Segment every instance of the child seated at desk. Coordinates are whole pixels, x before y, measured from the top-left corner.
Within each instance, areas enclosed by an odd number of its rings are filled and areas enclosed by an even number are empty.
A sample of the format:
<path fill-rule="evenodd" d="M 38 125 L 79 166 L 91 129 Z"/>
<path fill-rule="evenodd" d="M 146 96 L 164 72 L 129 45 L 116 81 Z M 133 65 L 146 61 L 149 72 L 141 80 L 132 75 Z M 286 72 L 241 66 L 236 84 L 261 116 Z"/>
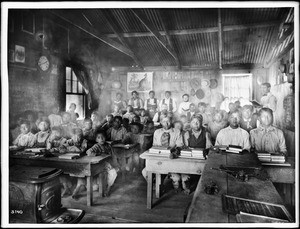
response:
<path fill-rule="evenodd" d="M 89 148 L 93 146 L 96 142 L 95 141 L 95 133 L 96 135 L 95 131 L 97 130 L 93 129 L 93 123 L 91 119 L 89 118 L 85 118 L 83 124 L 83 130 L 82 128 L 83 133 L 83 137 L 87 142 L 87 148 Z"/>
<path fill-rule="evenodd" d="M 33 147 L 35 143 L 35 136 L 34 134 L 30 132 L 30 123 L 27 121 L 23 121 L 20 126 L 20 130 L 21 134 L 13 141 L 13 145 L 20 147 Z"/>
<path fill-rule="evenodd" d="M 284 134 L 283 135 L 283 131 L 273 126 L 273 113 L 272 109 L 268 108 L 262 108 L 259 112 L 259 116 L 260 126 L 257 128 L 250 131 L 251 147 L 257 152 L 266 152 L 279 155 L 283 155 L 286 156 L 287 152 Z"/>
<path fill-rule="evenodd" d="M 143 134 L 154 134 L 155 129 L 154 122 L 152 120 L 148 120 L 144 125 L 144 127 L 142 131 Z"/>
<path fill-rule="evenodd" d="M 94 156 L 109 155 L 113 156 L 113 158 L 107 162 L 105 162 L 105 166 L 104 170 L 107 176 L 106 175 L 107 180 L 106 181 L 107 185 L 104 190 L 103 196 L 109 196 L 111 188 L 114 183 L 117 176 L 117 172 L 119 171 L 119 166 L 116 160 L 112 154 L 112 149 L 110 145 L 106 142 L 106 135 L 104 131 L 98 131 L 96 134 L 96 144 L 86 151 L 87 156 Z M 83 178 L 78 178 L 76 187 L 72 195 L 72 198 L 77 200 L 78 198 L 78 193 L 82 185 L 86 185 L 86 180 Z M 94 183 L 93 188 L 94 189 L 98 188 L 96 184 L 95 185 Z M 98 179 L 94 178 L 94 182 Z"/>
<path fill-rule="evenodd" d="M 133 107 L 130 105 L 128 105 L 126 109 L 128 111 L 121 117 L 123 118 L 127 118 L 129 119 L 129 123 L 131 123 L 133 118 L 135 115 Z"/>
<path fill-rule="evenodd" d="M 108 114 L 103 122 L 102 122 L 100 126 L 101 126 L 100 128 L 105 131 L 106 131 L 113 126 L 113 116 L 112 114 Z"/>
<path fill-rule="evenodd" d="M 208 123 L 208 127 L 207 129 L 211 136 L 212 144 L 215 144 L 215 142 L 217 135 L 221 129 L 224 129 L 227 125 L 227 121 L 224 121 L 223 116 L 223 112 L 221 111 L 217 111 L 219 112 L 216 112 L 213 118 L 213 121 L 212 121 Z"/>
<path fill-rule="evenodd" d="M 203 119 L 201 115 L 200 114 L 196 116 L 194 116 L 191 120 L 191 130 L 185 132 L 184 135 L 184 145 L 190 148 L 199 148 L 206 149 L 205 155 L 207 153 L 209 149 L 212 145 L 209 134 L 206 130 L 202 125 Z M 187 184 L 191 177 L 189 174 L 179 174 L 173 173 L 171 174 L 171 178 L 173 181 L 173 186 L 177 188 L 179 187 L 179 183 L 181 180 L 183 190 L 184 190 L 185 195 L 190 193 L 190 188 Z"/>
<path fill-rule="evenodd" d="M 38 126 L 38 127 L 40 131 L 37 133 L 35 135 L 36 140 L 35 141 L 35 147 L 46 147 L 46 143 L 48 138 L 49 138 L 50 134 L 50 121 L 46 120 L 48 121 L 41 121 Z"/>
<path fill-rule="evenodd" d="M 125 143 L 127 139 L 128 135 L 126 134 L 128 133 L 126 129 L 122 126 L 122 117 L 120 116 L 115 116 L 113 119 L 113 127 L 109 128 L 107 132 L 108 139 L 114 143 Z"/>
<path fill-rule="evenodd" d="M 62 123 L 62 118 L 59 114 L 59 107 L 57 105 L 53 105 L 51 110 L 52 112 L 48 117 L 50 121 L 50 127 L 53 128 L 55 126 L 60 126 Z"/>
<path fill-rule="evenodd" d="M 68 139 L 72 137 L 72 129 L 77 127 L 77 125 L 75 123 L 71 122 L 71 114 L 68 113 L 68 112 L 64 112 L 66 113 L 63 113 L 62 118 L 62 122 L 61 126 L 63 131 L 63 137 L 67 138 Z"/>
<path fill-rule="evenodd" d="M 145 124 L 149 118 L 150 117 L 146 114 L 146 110 L 144 109 L 140 109 L 140 117 L 139 115 L 140 119 L 140 122 L 143 124 Z"/>
<path fill-rule="evenodd" d="M 56 126 L 54 127 L 53 127 L 50 135 L 48 139 L 47 140 L 46 147 L 50 152 L 54 152 L 65 153 L 67 149 L 65 145 L 66 145 L 67 141 L 67 139 L 63 137 L 62 136 L 62 131 L 61 127 Z"/>
<path fill-rule="evenodd" d="M 79 152 L 83 153 L 86 151 L 87 147 L 87 140 L 83 138 L 83 133 L 82 129 L 78 128 L 74 128 L 72 131 L 72 135 L 71 139 L 68 139 L 66 143 L 67 149 L 67 151 L 72 152 Z"/>

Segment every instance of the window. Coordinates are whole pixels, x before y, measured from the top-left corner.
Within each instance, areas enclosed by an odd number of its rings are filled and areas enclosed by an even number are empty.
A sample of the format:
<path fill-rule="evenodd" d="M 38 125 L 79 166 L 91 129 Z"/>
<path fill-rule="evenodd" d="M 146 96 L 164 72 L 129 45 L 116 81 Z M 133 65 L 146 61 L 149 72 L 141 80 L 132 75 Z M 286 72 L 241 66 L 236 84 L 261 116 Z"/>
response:
<path fill-rule="evenodd" d="M 78 80 L 75 73 L 74 72 L 71 67 L 66 67 L 66 110 L 68 110 L 71 103 L 75 103 L 76 104 L 76 108 L 75 113 L 76 111 L 79 115 L 79 119 L 83 119 L 85 116 L 85 97 L 86 95 L 83 88 L 81 84 Z"/>
<path fill-rule="evenodd" d="M 224 96 L 229 98 L 229 100 L 233 102 L 241 97 L 248 100 L 252 100 L 252 74 L 222 74 L 223 80 L 223 94 Z"/>

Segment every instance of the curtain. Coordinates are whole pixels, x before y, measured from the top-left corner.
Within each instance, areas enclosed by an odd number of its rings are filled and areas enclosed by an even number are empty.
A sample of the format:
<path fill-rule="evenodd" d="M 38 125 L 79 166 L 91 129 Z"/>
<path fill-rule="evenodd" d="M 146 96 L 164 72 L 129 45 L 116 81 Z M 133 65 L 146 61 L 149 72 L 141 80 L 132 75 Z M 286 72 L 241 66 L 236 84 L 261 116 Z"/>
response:
<path fill-rule="evenodd" d="M 242 97 L 243 98 L 249 100 L 251 100 L 251 79 L 249 75 L 239 75 L 237 76 L 234 75 L 230 76 L 225 76 L 224 79 L 224 96 L 229 98 L 231 102 Z"/>
<path fill-rule="evenodd" d="M 71 67 L 75 74 L 79 82 L 82 84 L 83 88 L 84 89 L 87 96 L 87 100 L 88 108 L 90 109 L 94 107 L 92 96 L 92 86 L 89 74 L 87 72 L 85 68 L 84 70 L 84 67 L 74 63 L 71 63 Z"/>

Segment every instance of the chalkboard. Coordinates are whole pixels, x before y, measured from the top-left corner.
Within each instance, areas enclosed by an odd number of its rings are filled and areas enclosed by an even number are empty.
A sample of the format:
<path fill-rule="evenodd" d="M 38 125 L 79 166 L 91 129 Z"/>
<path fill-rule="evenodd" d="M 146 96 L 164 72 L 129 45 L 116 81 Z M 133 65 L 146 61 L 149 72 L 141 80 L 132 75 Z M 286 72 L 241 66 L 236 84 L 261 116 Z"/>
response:
<path fill-rule="evenodd" d="M 247 199 L 231 196 L 224 194 L 222 196 L 222 208 L 225 213 L 234 214 L 234 215 L 238 214 L 242 212 L 270 217 L 284 220 L 288 220 L 289 222 L 293 222 L 293 220 L 291 216 L 285 207 L 285 206 L 277 204 L 267 203 L 264 202 Z"/>

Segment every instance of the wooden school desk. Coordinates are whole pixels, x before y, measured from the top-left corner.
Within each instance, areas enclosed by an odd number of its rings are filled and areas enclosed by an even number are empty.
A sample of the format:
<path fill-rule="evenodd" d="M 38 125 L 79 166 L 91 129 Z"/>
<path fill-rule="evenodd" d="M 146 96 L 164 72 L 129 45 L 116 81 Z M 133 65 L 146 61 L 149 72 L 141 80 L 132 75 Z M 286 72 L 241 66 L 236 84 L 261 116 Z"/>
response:
<path fill-rule="evenodd" d="M 99 189 L 100 197 L 102 194 L 105 182 L 103 173 L 105 161 L 107 161 L 111 156 L 98 156 L 92 157 L 86 156 L 76 159 L 63 159 L 56 157 L 48 157 L 48 158 L 41 156 L 35 157 L 37 156 L 21 155 L 16 155 L 16 152 L 10 152 L 10 156 L 9 158 L 11 166 L 15 164 L 20 165 L 36 166 L 45 167 L 49 167 L 61 169 L 65 174 L 69 174 L 70 176 L 86 178 L 87 182 L 87 206 L 91 206 L 93 201 L 93 176 L 99 175 L 100 180 Z"/>
<path fill-rule="evenodd" d="M 193 197 L 193 199 L 187 215 L 186 222 L 191 223 L 235 223 L 236 219 L 234 215 L 230 215 L 222 211 L 222 194 L 226 194 L 242 198 L 255 200 L 275 204 L 284 204 L 279 194 L 270 180 L 262 180 L 252 177 L 246 182 L 239 181 L 234 178 L 223 171 L 215 170 L 210 168 L 219 168 L 220 165 L 242 167 L 254 167 L 258 165 L 258 160 L 254 154 L 242 154 L 219 153 L 212 151 L 210 151 L 205 167 Z M 219 189 L 219 193 L 214 195 L 205 194 L 204 187 L 212 181 L 214 181 L 217 185 Z"/>
<path fill-rule="evenodd" d="M 152 187 L 153 183 L 152 178 L 152 174 L 156 174 L 156 198 L 160 198 L 160 191 L 159 193 L 161 182 L 161 174 L 176 173 L 181 173 L 190 174 L 201 175 L 205 165 L 206 160 L 193 159 L 185 158 L 181 158 L 171 159 L 167 157 L 157 156 L 149 153 L 149 150 L 139 156 L 146 161 L 146 168 L 148 180 L 147 183 L 147 208 L 150 209 L 152 208 Z"/>

